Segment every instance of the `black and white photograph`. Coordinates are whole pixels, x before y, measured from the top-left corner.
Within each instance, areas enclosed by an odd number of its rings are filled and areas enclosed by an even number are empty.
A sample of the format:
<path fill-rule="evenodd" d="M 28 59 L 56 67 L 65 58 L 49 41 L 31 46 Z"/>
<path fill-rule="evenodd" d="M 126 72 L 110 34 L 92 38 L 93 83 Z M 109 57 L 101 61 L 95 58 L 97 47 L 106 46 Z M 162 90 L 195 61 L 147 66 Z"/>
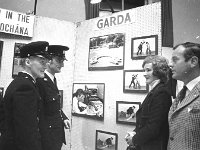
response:
<path fill-rule="evenodd" d="M 119 123 L 126 124 L 130 124 L 135 125 L 136 123 L 136 113 L 140 107 L 141 103 L 139 102 L 135 102 L 121 101 L 117 101 L 116 104 L 116 122 Z"/>
<path fill-rule="evenodd" d="M 105 89 L 105 84 L 103 83 L 74 83 L 73 86 L 73 91 L 72 98 L 73 96 L 72 103 L 73 107 L 72 108 L 72 115 L 76 116 L 87 117 L 100 120 L 103 120 L 104 116 L 104 107 Z"/>
<path fill-rule="evenodd" d="M 118 135 L 117 133 L 113 133 L 105 131 L 100 130 L 96 130 L 96 139 L 95 150 L 117 150 L 118 144 Z"/>
<path fill-rule="evenodd" d="M 19 72 L 23 70 L 23 68 L 21 66 L 21 58 L 19 56 L 20 52 L 20 48 L 26 44 L 22 43 L 15 43 L 14 50 L 13 64 L 12 77 L 15 78 L 18 73 Z"/>
<path fill-rule="evenodd" d="M 60 107 L 63 108 L 63 90 L 59 90 L 60 100 Z"/>
<path fill-rule="evenodd" d="M 158 35 L 150 35 L 152 36 L 147 36 L 132 38 L 131 41 L 131 58 L 134 59 L 143 59 L 147 56 L 150 55 L 157 55 L 158 53 Z"/>
<path fill-rule="evenodd" d="M 90 38 L 89 55 L 88 65 L 88 69 L 89 71 L 98 70 L 112 70 L 123 69 L 124 67 L 124 54 L 125 38 L 125 34 L 121 33 L 114 33 L 116 34 L 111 34 L 103 36 L 95 37 Z"/>
<path fill-rule="evenodd" d="M 3 87 L 0 87 L 0 96 L 3 97 L 4 89 Z"/>
<path fill-rule="evenodd" d="M 144 76 L 144 70 L 124 70 L 123 77 L 123 91 L 129 93 L 144 93 L 148 92 L 149 88 L 147 84 L 146 85 L 146 80 Z"/>

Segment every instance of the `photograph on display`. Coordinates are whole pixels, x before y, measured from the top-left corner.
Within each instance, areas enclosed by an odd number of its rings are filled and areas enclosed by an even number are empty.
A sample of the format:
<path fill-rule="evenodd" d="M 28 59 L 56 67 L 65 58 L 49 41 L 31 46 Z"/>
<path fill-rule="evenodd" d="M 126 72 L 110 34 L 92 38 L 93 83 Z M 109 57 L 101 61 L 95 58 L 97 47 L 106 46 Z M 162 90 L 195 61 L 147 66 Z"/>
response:
<path fill-rule="evenodd" d="M 60 100 L 60 107 L 63 108 L 63 90 L 59 90 Z"/>
<path fill-rule="evenodd" d="M 105 84 L 103 83 L 74 83 L 73 85 L 72 104 L 72 115 L 76 116 L 87 117 L 100 120 L 103 120 L 104 116 L 104 107 L 105 89 Z"/>
<path fill-rule="evenodd" d="M 152 36 L 147 36 L 132 38 L 131 41 L 131 58 L 134 59 L 144 59 L 146 56 L 151 55 L 157 55 L 158 53 L 158 36 L 156 35 L 150 35 Z"/>
<path fill-rule="evenodd" d="M 119 123 L 126 124 L 130 124 L 135 125 L 136 123 L 136 113 L 140 107 L 141 103 L 139 102 L 133 102 L 121 101 L 117 101 L 116 104 L 116 122 Z"/>
<path fill-rule="evenodd" d="M 13 64 L 12 77 L 15 78 L 17 76 L 18 72 L 22 71 L 23 69 L 21 66 L 21 58 L 19 57 L 20 55 L 19 56 L 20 52 L 20 48 L 26 44 L 22 43 L 15 43 L 14 50 Z"/>
<path fill-rule="evenodd" d="M 129 93 L 147 93 L 149 90 L 149 88 L 147 84 L 146 85 L 146 80 L 144 76 L 144 70 L 124 70 L 123 77 L 123 91 Z"/>
<path fill-rule="evenodd" d="M 117 150 L 118 142 L 118 135 L 117 133 L 113 133 L 100 130 L 96 130 L 96 139 L 95 150 Z"/>
<path fill-rule="evenodd" d="M 3 97 L 4 89 L 3 87 L 0 87 L 0 96 Z"/>
<path fill-rule="evenodd" d="M 89 71 L 98 70 L 112 70 L 123 69 L 124 67 L 124 54 L 125 38 L 125 34 L 123 33 L 114 33 L 116 34 L 112 34 L 96 37 L 94 37 L 90 38 L 89 48 L 88 69 Z"/>
<path fill-rule="evenodd" d="M 0 70 L 1 68 L 1 63 L 2 57 L 3 45 L 3 41 L 0 41 Z"/>

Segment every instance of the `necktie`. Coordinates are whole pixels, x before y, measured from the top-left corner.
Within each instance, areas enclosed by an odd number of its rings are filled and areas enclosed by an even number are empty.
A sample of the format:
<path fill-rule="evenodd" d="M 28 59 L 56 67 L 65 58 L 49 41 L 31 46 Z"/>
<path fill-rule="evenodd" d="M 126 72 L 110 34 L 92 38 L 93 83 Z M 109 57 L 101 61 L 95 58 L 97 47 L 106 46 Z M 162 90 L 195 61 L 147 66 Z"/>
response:
<path fill-rule="evenodd" d="M 54 78 L 54 83 L 57 88 L 57 82 L 55 76 Z"/>
<path fill-rule="evenodd" d="M 179 97 L 178 97 L 180 104 L 182 101 L 185 97 L 187 89 L 188 88 L 184 85 L 182 89 L 179 94 Z"/>

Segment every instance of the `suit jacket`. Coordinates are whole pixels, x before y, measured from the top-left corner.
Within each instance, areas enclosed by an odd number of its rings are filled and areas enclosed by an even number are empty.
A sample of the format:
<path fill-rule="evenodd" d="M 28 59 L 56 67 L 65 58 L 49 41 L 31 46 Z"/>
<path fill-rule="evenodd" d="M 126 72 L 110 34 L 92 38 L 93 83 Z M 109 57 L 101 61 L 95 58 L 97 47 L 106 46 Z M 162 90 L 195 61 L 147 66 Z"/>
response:
<path fill-rule="evenodd" d="M 145 150 L 166 150 L 167 148 L 168 134 L 169 133 L 168 126 L 168 112 L 172 102 L 171 100 L 171 96 L 164 83 L 160 82 L 162 83 L 157 84 L 148 94 L 142 104 L 138 111 L 136 113 L 136 129 L 135 127 L 136 135 L 132 137 L 133 143 L 137 145 L 138 149 Z"/>
<path fill-rule="evenodd" d="M 168 118 L 169 124 L 169 129 L 170 133 L 169 137 L 168 150 L 200 150 L 200 96 L 200 81 L 182 101 L 178 106 L 178 99 L 179 95 L 178 93 L 177 99 L 175 99 L 170 109 Z"/>
<path fill-rule="evenodd" d="M 61 109 L 60 101 L 61 99 L 58 88 L 57 87 L 46 73 L 44 78 L 37 79 L 37 86 L 38 84 L 40 94 L 42 98 L 41 108 L 40 115 L 40 130 L 42 137 L 43 150 L 56 150 L 61 148 L 63 142 L 64 143 L 66 144 L 65 139 L 64 125 L 63 120 L 68 119 Z"/>
<path fill-rule="evenodd" d="M 38 127 L 39 122 L 38 118 L 39 106 L 38 104 L 40 100 L 41 100 L 33 79 L 31 76 L 25 73 L 20 72 L 18 75 L 11 83 L 8 87 L 5 93 L 4 100 L 5 125 L 5 132 L 3 132 L 2 143 L 0 149 L 5 150 L 42 150 L 41 142 L 41 138 Z"/>

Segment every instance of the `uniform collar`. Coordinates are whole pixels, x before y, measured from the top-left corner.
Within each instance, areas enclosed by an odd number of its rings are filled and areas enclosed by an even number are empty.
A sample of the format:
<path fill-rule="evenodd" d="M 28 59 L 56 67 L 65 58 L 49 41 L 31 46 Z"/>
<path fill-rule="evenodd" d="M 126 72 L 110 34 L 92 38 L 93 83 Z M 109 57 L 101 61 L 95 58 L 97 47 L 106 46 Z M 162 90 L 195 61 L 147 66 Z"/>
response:
<path fill-rule="evenodd" d="M 53 75 L 46 70 L 45 71 L 45 72 L 47 75 L 52 81 L 54 84 L 54 75 Z"/>
<path fill-rule="evenodd" d="M 32 75 L 26 71 L 25 70 L 20 72 L 27 74 L 33 79 L 33 80 L 35 84 L 36 80 L 33 76 L 34 75 Z"/>

